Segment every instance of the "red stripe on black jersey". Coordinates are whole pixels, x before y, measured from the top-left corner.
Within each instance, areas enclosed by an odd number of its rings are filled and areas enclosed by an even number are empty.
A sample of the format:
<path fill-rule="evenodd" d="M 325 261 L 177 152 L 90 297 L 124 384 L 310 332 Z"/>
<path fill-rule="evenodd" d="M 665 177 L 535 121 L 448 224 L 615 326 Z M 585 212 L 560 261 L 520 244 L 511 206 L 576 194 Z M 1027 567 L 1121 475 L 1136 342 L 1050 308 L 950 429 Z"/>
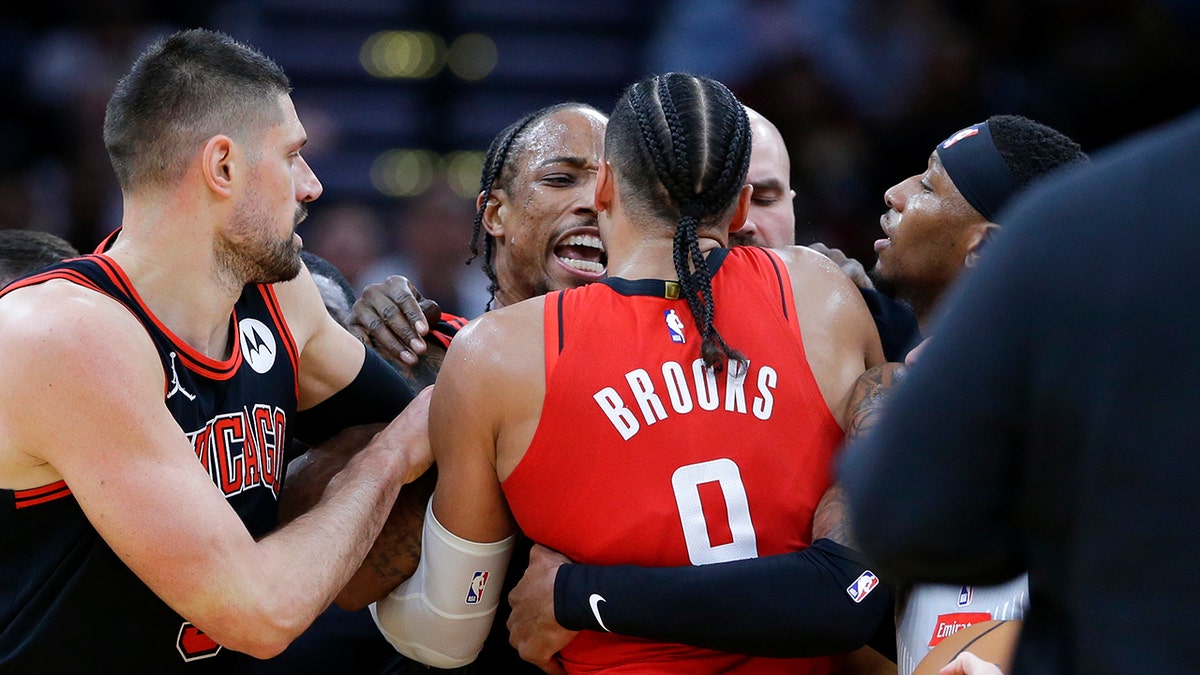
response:
<path fill-rule="evenodd" d="M 258 285 L 259 290 L 263 297 L 268 310 L 278 330 L 286 351 L 287 351 L 295 375 L 296 385 L 296 400 L 300 399 L 298 369 L 300 364 L 298 349 L 280 306 L 273 287 L 269 285 Z"/>
<path fill-rule="evenodd" d="M 96 255 L 92 257 L 109 278 L 132 302 L 136 303 L 153 325 L 173 343 L 181 363 L 193 371 L 215 380 L 223 380 L 231 378 L 241 365 L 243 357 L 241 350 L 235 346 L 229 358 L 224 361 L 218 361 L 203 355 L 169 329 L 148 307 L 122 269 L 110 258 L 105 255 Z M 238 319 L 235 311 L 232 318 L 232 326 L 238 325 Z"/>
<path fill-rule="evenodd" d="M 63 479 L 54 483 L 40 487 L 13 491 L 14 497 L 14 505 L 16 509 L 26 508 L 65 497 L 70 496 L 71 492 Z"/>
<path fill-rule="evenodd" d="M 30 286 L 56 279 L 65 279 L 95 291 L 101 291 L 98 286 L 85 276 L 73 270 L 55 269 L 50 271 L 19 279 L 4 287 L 0 295 L 4 295 L 12 291 L 23 287 Z"/>

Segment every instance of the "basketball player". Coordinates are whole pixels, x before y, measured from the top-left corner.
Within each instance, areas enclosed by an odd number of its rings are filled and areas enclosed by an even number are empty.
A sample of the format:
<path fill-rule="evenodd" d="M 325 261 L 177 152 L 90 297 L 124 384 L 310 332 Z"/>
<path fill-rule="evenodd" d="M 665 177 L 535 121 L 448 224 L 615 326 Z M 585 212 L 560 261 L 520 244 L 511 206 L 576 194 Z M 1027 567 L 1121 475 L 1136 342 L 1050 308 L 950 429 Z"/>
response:
<path fill-rule="evenodd" d="M 322 187 L 300 153 L 307 137 L 292 104 L 287 76 L 266 56 L 217 32 L 189 29 L 155 43 L 138 58 L 109 101 L 103 135 L 125 199 L 122 227 L 96 254 L 67 261 L 5 288 L 0 308 L 0 542 L 8 584 L 0 600 L 0 670 L 60 672 L 227 672 L 237 667 L 243 653 L 262 658 L 278 653 L 322 611 L 359 566 L 403 484 L 423 473 L 431 461 L 426 439 L 426 393 L 349 462 L 312 511 L 278 531 L 273 531 L 285 448 L 292 434 L 317 443 L 342 426 L 390 420 L 413 396 L 401 379 L 333 320 L 301 261 L 295 228 Z"/>
<path fill-rule="evenodd" d="M 530 537 L 594 562 L 699 563 L 805 547 L 815 505 L 827 486 L 827 464 L 840 440 L 850 388 L 867 367 L 882 362 L 877 335 L 855 288 L 826 257 L 799 247 L 775 253 L 753 247 L 726 248 L 729 231 L 743 224 L 751 193 L 744 181 L 750 150 L 749 125 L 741 104 L 718 82 L 673 73 L 641 82 L 627 90 L 608 125 L 596 196 L 610 277 L 601 283 L 508 306 L 477 319 L 452 343 L 431 411 L 431 433 L 438 452 L 439 484 L 425 521 L 421 565 L 414 577 L 377 605 L 380 626 L 400 650 L 439 667 L 469 663 L 488 629 L 516 524 Z M 563 652 L 568 669 L 615 666 L 676 672 L 773 668 L 828 673 L 830 660 L 790 661 L 741 656 L 586 632 Z M 731 540 L 723 545 L 705 544 L 705 503 L 723 497 L 732 506 Z M 470 593 L 470 580 L 487 577 L 481 593 Z"/>
<path fill-rule="evenodd" d="M 860 609 L 833 594 L 798 604 L 775 590 L 788 583 L 807 589 L 824 588 L 795 582 L 806 574 L 835 569 L 828 558 L 812 559 L 821 549 L 816 551 L 705 568 L 647 569 L 562 565 L 568 559 L 535 546 L 528 574 L 512 595 L 514 610 L 509 626 L 524 655 L 540 665 L 571 637 L 561 627 L 599 629 L 599 620 L 587 600 L 594 592 L 605 597 L 606 628 L 631 635 L 762 654 L 795 655 L 840 644 L 837 636 L 820 633 L 821 619 L 842 608 Z M 997 116 L 956 133 L 935 149 L 926 172 L 900 182 L 884 194 L 890 209 L 883 219 L 885 231 L 894 238 L 880 241 L 880 270 L 940 298 L 948 283 L 946 269 L 961 271 L 977 256 L 982 243 L 999 227 L 991 219 L 1020 188 L 1063 165 L 1087 160 L 1077 144 L 1062 133 L 1021 116 Z M 914 590 L 900 617 L 899 649 L 902 672 L 909 672 L 944 634 L 972 618 L 1020 618 L 1027 594 L 1023 578 L 999 587 L 931 587 Z M 873 391 L 876 402 L 864 401 L 855 427 L 861 434 L 872 424 L 879 402 L 899 370 L 873 370 L 868 376 L 888 385 Z M 843 545 L 853 545 L 848 531 L 837 532 L 845 524 L 835 519 L 832 529 L 817 528 Z M 835 488 L 819 511 L 836 513 L 840 507 L 840 492 Z M 724 623 L 704 621 L 708 611 L 728 618 Z M 837 593 L 862 587 L 854 576 Z"/>

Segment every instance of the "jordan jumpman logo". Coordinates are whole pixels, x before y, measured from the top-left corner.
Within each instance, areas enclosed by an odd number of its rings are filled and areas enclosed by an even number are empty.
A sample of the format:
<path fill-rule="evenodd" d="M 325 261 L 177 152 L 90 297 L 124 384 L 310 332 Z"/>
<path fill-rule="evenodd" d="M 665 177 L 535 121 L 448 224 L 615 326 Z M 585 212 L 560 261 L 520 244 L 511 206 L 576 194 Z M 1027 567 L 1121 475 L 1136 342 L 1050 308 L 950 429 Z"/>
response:
<path fill-rule="evenodd" d="M 187 400 L 195 400 L 195 396 L 182 388 L 176 369 L 175 362 L 176 352 L 170 352 L 172 376 L 172 387 L 165 398 L 171 398 L 176 392 L 181 393 L 189 399 Z"/>

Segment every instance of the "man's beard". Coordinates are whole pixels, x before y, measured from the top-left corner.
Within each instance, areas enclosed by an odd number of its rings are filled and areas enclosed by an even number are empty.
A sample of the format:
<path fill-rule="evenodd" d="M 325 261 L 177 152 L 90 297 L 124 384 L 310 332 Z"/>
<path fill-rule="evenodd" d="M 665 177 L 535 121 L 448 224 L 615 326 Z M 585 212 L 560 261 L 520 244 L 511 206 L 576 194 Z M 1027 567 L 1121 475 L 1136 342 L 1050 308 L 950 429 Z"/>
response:
<path fill-rule="evenodd" d="M 897 293 L 898 289 L 895 283 L 883 277 L 878 271 L 878 265 L 866 272 L 868 276 L 877 291 L 884 295 L 897 300 Z"/>
<path fill-rule="evenodd" d="M 243 235 L 236 241 L 220 237 L 216 243 L 216 256 L 235 282 L 242 285 L 253 284 L 270 284 L 294 279 L 300 272 L 303 262 L 291 233 L 280 239 L 270 241 L 265 234 L 267 219 L 251 205 L 234 214 L 235 222 L 230 231 Z M 299 204 L 294 222 L 299 223 L 306 215 L 305 204 Z"/>

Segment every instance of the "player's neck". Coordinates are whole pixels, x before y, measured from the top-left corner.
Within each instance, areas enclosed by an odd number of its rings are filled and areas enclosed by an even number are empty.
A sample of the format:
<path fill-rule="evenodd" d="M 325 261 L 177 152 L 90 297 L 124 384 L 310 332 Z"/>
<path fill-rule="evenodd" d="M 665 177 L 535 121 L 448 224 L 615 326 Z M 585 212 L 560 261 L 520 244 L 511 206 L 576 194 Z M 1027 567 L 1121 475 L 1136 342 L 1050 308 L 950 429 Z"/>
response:
<path fill-rule="evenodd" d="M 634 280 L 639 279 L 652 279 L 679 280 L 674 263 L 674 245 L 673 238 L 664 236 L 659 232 L 647 232 L 645 236 L 633 241 L 614 242 L 609 248 L 608 276 Z M 699 238 L 699 250 L 705 256 L 714 249 L 724 246 L 724 243 L 715 238 L 703 236 Z"/>
<path fill-rule="evenodd" d="M 125 226 L 108 254 L 122 268 L 146 307 L 174 334 L 201 353 L 218 360 L 226 359 L 229 349 L 229 323 L 233 307 L 241 293 L 241 287 L 235 289 L 217 275 L 211 242 L 204 244 L 177 230 L 148 231 L 127 221 Z"/>

